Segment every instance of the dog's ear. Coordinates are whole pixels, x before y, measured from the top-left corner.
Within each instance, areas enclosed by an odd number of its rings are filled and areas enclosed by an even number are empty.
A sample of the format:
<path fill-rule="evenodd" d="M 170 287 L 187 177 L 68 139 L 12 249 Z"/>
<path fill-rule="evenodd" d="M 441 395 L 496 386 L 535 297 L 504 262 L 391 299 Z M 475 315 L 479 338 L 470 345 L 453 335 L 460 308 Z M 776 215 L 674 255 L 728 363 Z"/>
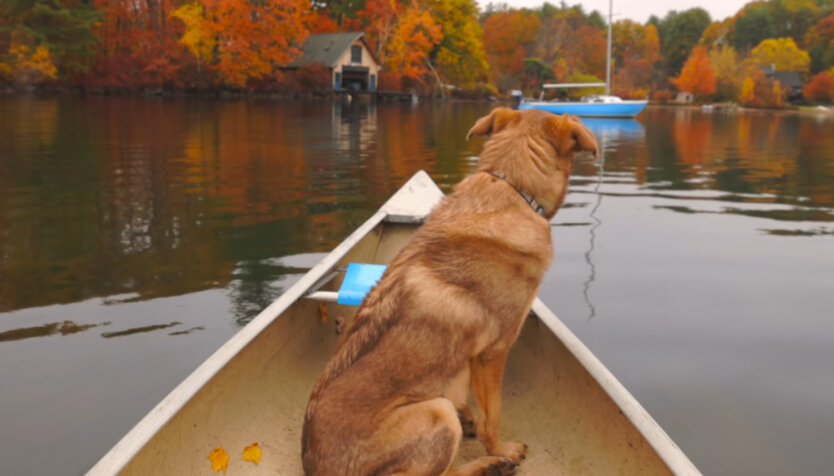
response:
<path fill-rule="evenodd" d="M 491 111 L 488 115 L 478 119 L 468 133 L 466 138 L 468 141 L 472 135 L 490 135 L 498 132 L 510 124 L 517 120 L 520 116 L 520 112 L 504 107 L 500 107 Z"/>
<path fill-rule="evenodd" d="M 564 155 L 574 151 L 588 151 L 593 153 L 595 157 L 599 154 L 598 144 L 594 135 L 578 118 L 568 115 L 556 116 L 551 119 L 552 126 L 551 133 L 555 145 L 560 154 Z"/>

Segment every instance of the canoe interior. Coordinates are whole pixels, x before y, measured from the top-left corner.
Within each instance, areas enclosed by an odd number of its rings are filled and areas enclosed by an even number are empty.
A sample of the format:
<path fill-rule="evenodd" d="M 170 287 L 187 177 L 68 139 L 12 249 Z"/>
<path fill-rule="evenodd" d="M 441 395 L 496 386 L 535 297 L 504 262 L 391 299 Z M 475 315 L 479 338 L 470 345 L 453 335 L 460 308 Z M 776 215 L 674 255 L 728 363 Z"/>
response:
<path fill-rule="evenodd" d="M 327 318 L 325 322 L 318 303 L 301 298 L 276 319 L 202 388 L 136 455 L 123 469 L 122 474 L 135 475 L 162 474 L 213 474 L 207 456 L 216 447 L 223 447 L 230 455 L 226 475 L 268 474 L 301 475 L 300 440 L 303 418 L 310 391 L 338 342 L 334 321 L 337 316 L 351 319 L 356 308 L 325 304 Z M 523 441 L 529 445 L 528 456 L 519 469 L 519 475 L 586 474 L 670 474 L 669 470 L 653 449 L 600 386 L 540 319 L 532 315 L 526 323 L 509 361 L 505 379 L 502 430 L 506 438 Z M 339 265 L 355 262 L 386 264 L 408 240 L 417 225 L 383 222 L 356 244 Z M 462 444 L 458 460 L 462 462 L 485 453 L 482 445 L 473 439 Z M 246 446 L 257 442 L 263 451 L 259 466 L 242 460 L 241 454 Z M 337 290 L 340 276 L 322 290 Z"/>

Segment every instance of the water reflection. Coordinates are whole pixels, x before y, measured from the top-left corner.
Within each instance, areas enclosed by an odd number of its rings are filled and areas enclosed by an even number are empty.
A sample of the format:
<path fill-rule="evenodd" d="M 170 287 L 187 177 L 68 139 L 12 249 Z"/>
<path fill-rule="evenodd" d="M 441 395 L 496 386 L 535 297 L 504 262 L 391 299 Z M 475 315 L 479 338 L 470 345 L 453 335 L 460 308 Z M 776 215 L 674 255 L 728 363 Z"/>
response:
<path fill-rule="evenodd" d="M 601 118 L 582 118 L 581 122 L 587 126 L 596 135 L 598 140 L 607 141 L 615 141 L 627 139 L 638 141 L 645 139 L 645 128 L 642 123 L 635 119 Z"/>
<path fill-rule="evenodd" d="M 38 326 L 14 329 L 2 332 L 0 332 L 0 342 L 9 341 L 15 341 L 32 338 L 50 336 L 59 334 L 65 336 L 79 333 L 95 327 L 111 325 L 111 322 L 104 322 L 96 324 L 79 324 L 75 322 L 67 320 L 68 321 L 50 323 Z"/>

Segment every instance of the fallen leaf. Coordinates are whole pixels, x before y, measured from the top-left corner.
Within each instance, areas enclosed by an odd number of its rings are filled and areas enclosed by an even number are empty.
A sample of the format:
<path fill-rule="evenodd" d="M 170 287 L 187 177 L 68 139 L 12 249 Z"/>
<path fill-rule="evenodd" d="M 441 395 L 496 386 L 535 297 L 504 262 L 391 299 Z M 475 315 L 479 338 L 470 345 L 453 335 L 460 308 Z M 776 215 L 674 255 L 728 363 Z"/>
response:
<path fill-rule="evenodd" d="M 211 462 L 212 468 L 214 472 L 222 470 L 226 472 L 229 460 L 229 457 L 227 453 L 222 447 L 218 447 L 213 449 L 208 458 Z"/>
<path fill-rule="evenodd" d="M 321 321 L 323 322 L 327 322 L 328 320 L 328 314 L 326 305 L 322 302 L 319 302 L 318 304 L 320 315 Z"/>
<path fill-rule="evenodd" d="M 260 462 L 262 454 L 261 450 L 259 447 L 258 443 L 254 443 L 246 447 L 243 452 L 243 459 L 246 461 L 251 461 L 257 464 Z"/>

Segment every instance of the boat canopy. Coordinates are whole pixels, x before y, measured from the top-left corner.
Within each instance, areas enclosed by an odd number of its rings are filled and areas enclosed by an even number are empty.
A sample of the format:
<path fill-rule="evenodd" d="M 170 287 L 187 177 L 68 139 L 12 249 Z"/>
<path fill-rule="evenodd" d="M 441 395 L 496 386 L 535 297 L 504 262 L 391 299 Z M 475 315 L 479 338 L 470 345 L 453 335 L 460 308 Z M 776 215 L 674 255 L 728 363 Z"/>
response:
<path fill-rule="evenodd" d="M 581 88 L 602 87 L 606 87 L 606 82 L 598 82 L 596 83 L 547 83 L 542 85 L 542 88 L 546 89 L 565 88 Z"/>

